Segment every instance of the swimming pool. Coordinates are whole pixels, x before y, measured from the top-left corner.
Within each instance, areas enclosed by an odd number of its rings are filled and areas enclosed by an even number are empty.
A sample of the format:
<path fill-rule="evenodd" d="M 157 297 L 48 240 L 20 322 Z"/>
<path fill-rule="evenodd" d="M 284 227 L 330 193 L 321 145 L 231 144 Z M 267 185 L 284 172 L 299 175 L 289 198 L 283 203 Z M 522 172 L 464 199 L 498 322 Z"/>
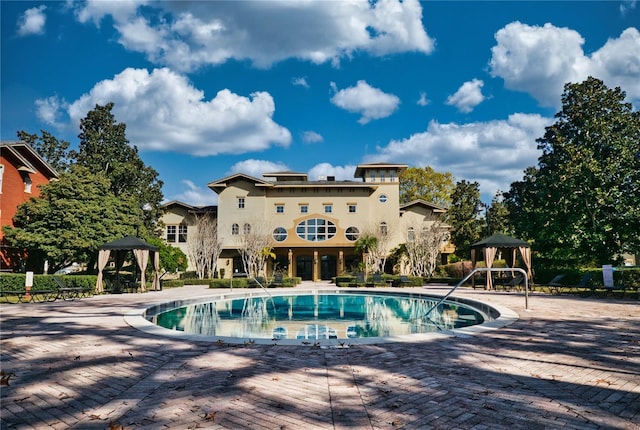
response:
<path fill-rule="evenodd" d="M 146 331 L 164 335 L 199 340 L 213 340 L 234 343 L 250 342 L 291 344 L 356 343 L 370 343 L 411 339 L 416 340 L 418 336 L 446 335 L 471 333 L 481 327 L 493 327 L 508 324 L 514 315 L 478 301 L 452 297 L 436 308 L 439 297 L 419 292 L 341 289 L 316 290 L 244 291 L 186 300 L 179 300 L 150 307 L 141 314 L 146 323 L 127 321 L 132 325 Z"/>

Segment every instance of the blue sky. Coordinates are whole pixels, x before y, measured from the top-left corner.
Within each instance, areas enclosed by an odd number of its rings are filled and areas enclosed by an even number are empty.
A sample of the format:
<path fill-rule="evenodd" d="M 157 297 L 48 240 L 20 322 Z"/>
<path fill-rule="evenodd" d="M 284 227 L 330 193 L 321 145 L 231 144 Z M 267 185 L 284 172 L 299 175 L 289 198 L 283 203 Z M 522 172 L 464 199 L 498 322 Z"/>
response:
<path fill-rule="evenodd" d="M 15 140 L 18 129 L 37 134 L 42 129 L 77 146 L 78 122 L 96 105 L 113 101 L 116 120 L 127 124 L 127 138 L 139 148 L 142 159 L 159 172 L 166 201 L 179 200 L 195 205 L 216 204 L 216 196 L 205 184 L 238 171 L 259 177 L 264 172 L 288 170 L 308 173 L 310 179 L 333 174 L 338 179 L 352 179 L 356 164 L 385 161 L 451 172 L 457 180 L 479 181 L 485 203 L 498 190 L 507 190 L 539 156 L 535 141 L 553 121 L 565 82 L 580 82 L 590 75 L 603 80 L 609 87 L 620 86 L 636 110 L 640 104 L 640 5 L 636 1 L 428 2 L 385 0 L 367 2 L 313 1 L 160 2 L 131 0 L 72 2 L 1 1 L 1 140 Z"/>

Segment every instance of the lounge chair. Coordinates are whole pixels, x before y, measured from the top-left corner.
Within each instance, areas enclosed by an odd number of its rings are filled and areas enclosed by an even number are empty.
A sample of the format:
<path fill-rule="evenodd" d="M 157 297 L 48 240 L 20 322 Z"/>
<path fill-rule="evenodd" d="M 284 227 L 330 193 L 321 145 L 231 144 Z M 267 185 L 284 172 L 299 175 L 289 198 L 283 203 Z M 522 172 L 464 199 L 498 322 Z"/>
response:
<path fill-rule="evenodd" d="M 545 285 L 548 289 L 550 293 L 558 295 L 562 293 L 562 288 L 564 288 L 564 285 L 559 282 L 565 277 L 565 274 L 561 274 L 556 276 L 551 280 L 551 281 L 545 284 L 542 284 L 543 288 Z"/>
<path fill-rule="evenodd" d="M 276 273 L 274 276 L 273 281 L 271 284 L 271 286 L 275 287 L 279 287 L 283 286 L 283 274 L 279 273 Z"/>
<path fill-rule="evenodd" d="M 383 285 L 385 284 L 380 273 L 374 273 L 372 278 L 372 282 L 373 286 Z"/>
<path fill-rule="evenodd" d="M 349 287 L 355 287 L 364 286 L 365 284 L 365 276 L 363 272 L 357 272 L 354 279 L 350 282 Z"/>
<path fill-rule="evenodd" d="M 524 276 L 520 275 L 517 276 L 512 278 L 506 282 L 499 284 L 500 285 L 507 291 L 512 291 L 510 290 L 518 289 L 520 285 L 524 282 Z"/>

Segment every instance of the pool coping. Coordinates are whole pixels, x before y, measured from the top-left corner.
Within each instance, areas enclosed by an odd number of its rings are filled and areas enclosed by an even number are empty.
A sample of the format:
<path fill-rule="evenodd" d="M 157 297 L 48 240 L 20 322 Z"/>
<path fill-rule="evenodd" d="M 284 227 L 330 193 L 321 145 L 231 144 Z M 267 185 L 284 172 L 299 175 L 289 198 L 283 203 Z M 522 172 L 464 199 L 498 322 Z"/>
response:
<path fill-rule="evenodd" d="M 518 314 L 509 308 L 472 299 L 455 296 L 451 296 L 446 299 L 472 305 L 475 303 L 493 309 L 500 315 L 496 318 L 481 324 L 438 332 L 380 337 L 338 339 L 322 339 L 313 341 L 298 339 L 283 339 L 251 338 L 190 334 L 161 327 L 147 320 L 144 315 L 148 309 L 168 303 L 178 303 L 185 305 L 222 298 L 263 297 L 271 294 L 267 291 L 246 290 L 241 292 L 224 292 L 209 294 L 181 300 L 179 299 L 155 304 L 126 313 L 123 318 L 128 325 L 147 334 L 175 339 L 219 344 L 244 345 L 254 344 L 304 347 L 339 348 L 347 348 L 353 345 L 358 345 L 403 342 L 418 342 L 422 343 L 445 338 L 472 336 L 499 329 L 514 323 L 519 318 Z M 390 293 L 394 291 L 365 288 L 354 289 L 336 288 L 316 288 L 302 289 L 288 290 L 287 294 L 302 295 L 317 292 L 328 293 L 333 292 L 346 293 L 379 292 Z M 411 291 L 405 293 L 440 298 L 444 295 L 424 292 Z"/>

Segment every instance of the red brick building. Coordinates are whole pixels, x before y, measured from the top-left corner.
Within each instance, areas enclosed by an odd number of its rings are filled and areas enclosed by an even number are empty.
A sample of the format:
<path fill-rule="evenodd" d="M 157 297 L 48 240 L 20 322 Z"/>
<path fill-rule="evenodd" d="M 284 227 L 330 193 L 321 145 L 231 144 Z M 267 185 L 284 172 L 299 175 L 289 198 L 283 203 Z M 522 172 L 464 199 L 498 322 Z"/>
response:
<path fill-rule="evenodd" d="M 30 145 L 23 142 L 0 142 L 0 226 L 13 225 L 12 219 L 16 213 L 18 206 L 30 198 L 39 196 L 41 186 L 59 177 L 57 173 Z M 16 270 L 17 256 L 23 251 L 8 247 L 4 240 L 4 235 L 0 229 L 0 270 Z"/>

